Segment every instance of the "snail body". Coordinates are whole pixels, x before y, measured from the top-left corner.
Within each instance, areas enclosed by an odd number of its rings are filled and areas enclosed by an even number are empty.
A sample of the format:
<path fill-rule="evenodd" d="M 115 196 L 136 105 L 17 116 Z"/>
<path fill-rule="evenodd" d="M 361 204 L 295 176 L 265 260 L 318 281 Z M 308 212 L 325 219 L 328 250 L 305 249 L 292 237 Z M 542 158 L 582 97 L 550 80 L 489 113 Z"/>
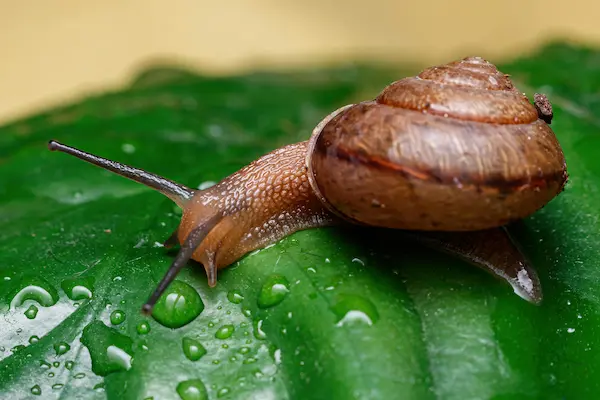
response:
<path fill-rule="evenodd" d="M 310 139 L 272 151 L 206 190 L 194 190 L 142 170 L 101 158 L 53 141 L 48 148 L 65 152 L 156 189 L 176 202 L 184 210 L 179 227 L 164 244 L 168 247 L 178 244 L 182 247 L 167 273 L 143 308 L 149 313 L 154 303 L 190 258 L 203 264 L 211 287 L 217 284 L 217 269 L 226 267 L 253 250 L 267 246 L 298 230 L 347 223 L 423 232 L 428 242 L 465 258 L 509 281 L 517 293 L 534 302 L 542 299 L 537 277 L 502 229 L 508 222 L 527 217 L 545 205 L 563 190 L 567 177 L 565 159 L 557 139 L 548 125 L 551 109 L 547 101 L 532 105 L 494 65 L 480 58 L 470 57 L 447 65 L 429 68 L 417 76 L 400 80 L 387 86 L 376 99 L 342 107 L 326 117 L 316 126 Z M 475 239 L 473 232 L 481 233 L 484 239 Z M 490 247 L 486 237 L 493 238 L 495 245 Z"/>

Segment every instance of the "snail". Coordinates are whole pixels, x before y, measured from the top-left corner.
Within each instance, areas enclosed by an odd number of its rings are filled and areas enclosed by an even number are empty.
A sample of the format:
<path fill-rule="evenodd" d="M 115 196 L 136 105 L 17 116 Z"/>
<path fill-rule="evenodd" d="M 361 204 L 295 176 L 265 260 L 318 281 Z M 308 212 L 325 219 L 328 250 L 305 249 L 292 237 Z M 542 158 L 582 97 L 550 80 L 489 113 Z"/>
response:
<path fill-rule="evenodd" d="M 252 162 L 215 185 L 203 190 L 195 190 L 148 172 L 96 156 L 52 140 L 48 143 L 49 149 L 64 152 L 155 189 L 175 202 L 183 211 L 179 226 L 164 243 L 167 248 L 180 245 L 179 251 L 165 275 L 141 309 L 148 315 L 159 297 L 191 258 L 204 266 L 210 288 L 217 284 L 217 270 L 226 267 L 253 250 L 265 247 L 299 230 L 344 224 L 398 229 L 438 248 L 462 257 L 508 281 L 518 295 L 536 304 L 542 297 L 538 277 L 511 239 L 506 228 L 509 223 L 529 216 L 544 206 L 563 191 L 568 178 L 564 153 L 551 127 L 552 107 L 544 95 L 536 94 L 534 104 L 514 86 L 509 76 L 500 72 L 495 65 L 479 57 L 469 57 L 425 69 L 419 75 L 398 80 L 385 87 L 375 99 L 343 106 L 325 117 L 314 129 L 308 140 L 279 148 Z"/>

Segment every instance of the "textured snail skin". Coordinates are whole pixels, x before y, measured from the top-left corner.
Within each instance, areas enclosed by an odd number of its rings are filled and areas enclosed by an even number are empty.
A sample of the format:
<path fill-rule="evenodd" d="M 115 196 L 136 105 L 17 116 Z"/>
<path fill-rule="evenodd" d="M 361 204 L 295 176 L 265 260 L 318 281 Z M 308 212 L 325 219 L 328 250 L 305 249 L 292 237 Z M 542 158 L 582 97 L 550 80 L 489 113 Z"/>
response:
<path fill-rule="evenodd" d="M 324 206 L 314 194 L 307 177 L 305 163 L 308 142 L 305 141 L 280 148 L 258 159 L 210 188 L 197 192 L 184 207 L 183 215 L 177 234 L 181 244 L 195 227 L 200 226 L 212 216 L 219 214 L 224 216 L 211 231 L 193 254 L 193 258 L 203 264 L 210 276 L 209 269 L 214 268 L 218 269 L 228 266 L 250 251 L 267 246 L 298 230 L 335 224 L 337 220 Z M 209 280 L 211 286 L 215 285 L 217 281 Z"/>
<path fill-rule="evenodd" d="M 148 313 L 160 295 L 190 258 L 203 263 L 210 287 L 217 284 L 217 269 L 226 267 L 253 250 L 267 246 L 298 230 L 346 223 L 403 229 L 409 235 L 426 244 L 462 257 L 508 281 L 519 296 L 537 303 L 542 297 L 538 276 L 511 240 L 505 228 L 507 222 L 527 217 L 550 201 L 563 190 L 567 177 L 564 155 L 552 130 L 540 116 L 551 120 L 551 107 L 544 96 L 533 106 L 495 66 L 480 58 L 474 57 L 427 69 L 417 76 L 392 83 L 374 100 L 345 106 L 331 113 L 316 126 L 310 140 L 282 147 L 265 155 L 208 189 L 194 190 L 151 173 L 96 156 L 54 141 L 49 142 L 49 148 L 67 153 L 158 190 L 178 204 L 184 211 L 178 228 L 164 244 L 168 247 L 179 243 L 182 247 L 167 273 L 143 309 Z"/>
<path fill-rule="evenodd" d="M 414 230 L 467 231 L 497 227 L 528 216 L 542 207 L 563 190 L 567 177 L 565 160 L 561 147 L 549 126 L 539 118 L 536 109 L 495 66 L 479 58 L 468 58 L 445 66 L 429 68 L 416 77 L 403 79 L 390 85 L 374 100 L 351 106 L 335 116 L 312 136 L 309 164 L 309 176 L 320 197 L 326 200 L 331 210 L 351 221 L 377 226 Z"/>

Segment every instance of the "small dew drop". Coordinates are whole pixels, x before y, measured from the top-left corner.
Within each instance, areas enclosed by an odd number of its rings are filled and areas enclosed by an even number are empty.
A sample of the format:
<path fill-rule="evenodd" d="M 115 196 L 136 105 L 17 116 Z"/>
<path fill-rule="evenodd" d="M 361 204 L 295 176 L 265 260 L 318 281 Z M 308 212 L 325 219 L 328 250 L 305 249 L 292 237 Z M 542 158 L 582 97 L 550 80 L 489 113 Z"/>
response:
<path fill-rule="evenodd" d="M 34 305 L 30 305 L 30 306 L 24 313 L 25 316 L 29 319 L 35 319 L 37 315 L 38 311 L 38 308 Z"/>
<path fill-rule="evenodd" d="M 358 258 L 353 258 L 351 261 L 354 263 L 358 263 L 362 265 L 363 266 L 365 265 L 364 261 Z"/>
<path fill-rule="evenodd" d="M 71 300 L 76 301 L 82 300 L 91 299 L 93 295 L 94 278 L 90 277 L 84 278 L 79 277 L 67 279 L 61 282 L 61 287 L 63 290 Z"/>
<path fill-rule="evenodd" d="M 131 154 L 135 152 L 136 150 L 135 146 L 131 144 L 127 143 L 123 143 L 121 147 L 122 151 L 128 154 Z"/>
<path fill-rule="evenodd" d="M 573 333 L 575 332 L 575 328 L 568 328 L 567 331 L 569 333 Z"/>
<path fill-rule="evenodd" d="M 200 190 L 204 190 L 215 185 L 217 183 L 213 181 L 206 181 L 204 182 L 203 182 L 198 185 L 198 189 Z"/>
<path fill-rule="evenodd" d="M 184 337 L 182 340 L 182 346 L 184 354 L 188 359 L 192 361 L 196 361 L 203 357 L 207 352 L 206 348 L 198 341 L 192 338 Z"/>
<path fill-rule="evenodd" d="M 70 345 L 65 342 L 61 342 L 54 344 L 54 346 L 53 346 L 57 356 L 63 355 L 63 354 L 67 353 L 70 349 Z"/>
<path fill-rule="evenodd" d="M 29 341 L 30 344 L 34 344 L 38 342 L 39 341 L 39 337 L 35 335 L 34 335 L 30 337 L 28 341 Z"/>
<path fill-rule="evenodd" d="M 375 306 L 371 301 L 361 296 L 345 294 L 339 294 L 336 298 L 332 306 L 333 311 L 337 317 L 336 326 L 343 326 L 347 324 L 362 323 L 367 325 L 371 325 L 377 322 L 379 318 L 379 315 Z"/>
<path fill-rule="evenodd" d="M 244 296 L 237 290 L 232 290 L 228 292 L 227 296 L 229 301 L 234 304 L 239 304 L 244 300 Z"/>
<path fill-rule="evenodd" d="M 54 368 L 58 368 L 60 366 L 60 362 L 58 361 L 54 361 L 52 364 L 52 365 Z"/>
<path fill-rule="evenodd" d="M 289 293 L 289 282 L 286 277 L 279 275 L 271 275 L 263 285 L 258 297 L 258 306 L 262 309 L 272 307 L 281 303 Z"/>
<path fill-rule="evenodd" d="M 52 389 L 56 390 L 61 389 L 64 385 L 65 384 L 57 383 L 53 385 L 52 384 Z"/>
<path fill-rule="evenodd" d="M 53 366 L 50 363 L 44 360 L 42 360 L 41 359 L 40 364 L 41 369 L 46 370 L 51 368 Z"/>
<path fill-rule="evenodd" d="M 233 325 L 229 324 L 225 324 L 227 325 L 224 325 L 219 328 L 218 329 L 215 334 L 215 337 L 219 339 L 226 339 L 230 337 L 233 333 L 235 329 Z"/>
<path fill-rule="evenodd" d="M 208 394 L 205 386 L 203 382 L 199 379 L 193 379 L 180 382 L 177 386 L 176 390 L 182 400 L 208 400 Z"/>
<path fill-rule="evenodd" d="M 265 332 L 262 329 L 263 320 L 257 320 L 253 321 L 253 329 L 255 338 L 259 340 L 263 340 L 267 337 Z"/>
<path fill-rule="evenodd" d="M 126 318 L 126 314 L 121 310 L 114 310 L 110 315 L 110 321 L 112 325 L 119 325 L 124 322 Z"/>
<path fill-rule="evenodd" d="M 229 388 L 225 387 L 223 388 L 221 388 L 217 393 L 217 397 L 220 398 L 229 394 L 230 390 Z"/>
<path fill-rule="evenodd" d="M 51 378 L 55 376 L 54 372 L 50 372 L 46 375 Z"/>
<path fill-rule="evenodd" d="M 136 328 L 138 334 L 143 335 L 148 334 L 151 330 L 150 324 L 148 322 L 144 321 L 138 324 Z"/>
<path fill-rule="evenodd" d="M 86 376 L 85 373 L 81 372 L 74 375 L 75 380 L 76 379 L 81 379 L 85 377 Z"/>
<path fill-rule="evenodd" d="M 257 360 L 257 359 L 253 357 L 250 357 L 246 359 L 243 362 L 243 364 L 252 364 L 256 362 Z"/>
<path fill-rule="evenodd" d="M 74 361 L 68 361 L 66 362 L 65 363 L 65 368 L 68 370 L 72 370 L 74 366 Z"/>
<path fill-rule="evenodd" d="M 42 394 L 42 391 L 39 385 L 38 386 L 37 384 L 32 387 L 31 387 L 30 391 L 32 395 L 38 396 Z"/>

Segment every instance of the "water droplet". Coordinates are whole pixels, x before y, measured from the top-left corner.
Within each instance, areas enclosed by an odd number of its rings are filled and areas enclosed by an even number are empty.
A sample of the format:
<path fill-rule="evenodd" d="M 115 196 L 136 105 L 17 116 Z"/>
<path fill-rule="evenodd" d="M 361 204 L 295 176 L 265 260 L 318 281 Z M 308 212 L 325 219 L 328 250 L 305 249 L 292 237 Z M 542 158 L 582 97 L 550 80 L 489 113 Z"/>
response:
<path fill-rule="evenodd" d="M 98 392 L 104 391 L 105 385 L 105 383 L 103 382 L 101 382 L 97 384 L 93 387 L 93 390 L 100 391 Z"/>
<path fill-rule="evenodd" d="M 245 346 L 243 347 L 238 351 L 242 354 L 246 354 L 250 352 L 250 348 Z"/>
<path fill-rule="evenodd" d="M 58 368 L 60 366 L 60 362 L 58 361 L 56 361 L 52 363 L 53 367 Z"/>
<path fill-rule="evenodd" d="M 93 297 L 94 277 L 78 277 L 64 280 L 61 283 L 61 287 L 70 299 L 74 301 L 89 299 Z"/>
<path fill-rule="evenodd" d="M 87 347 L 91 357 L 92 365 L 92 370 L 96 375 L 105 376 L 113 372 L 127 370 L 131 368 L 131 363 L 133 351 L 132 347 L 133 343 L 132 339 L 120 333 L 115 329 L 105 325 L 100 321 L 94 321 L 85 327 L 80 341 Z"/>
<path fill-rule="evenodd" d="M 226 387 L 223 388 L 221 388 L 217 393 L 217 397 L 219 398 L 224 396 L 230 393 L 230 389 Z"/>
<path fill-rule="evenodd" d="M 38 342 L 39 341 L 39 337 L 35 335 L 34 335 L 30 337 L 28 341 L 29 341 L 30 344 L 34 344 Z"/>
<path fill-rule="evenodd" d="M 567 331 L 569 333 L 573 333 L 575 332 L 575 328 L 568 328 Z"/>
<path fill-rule="evenodd" d="M 55 304 L 59 298 L 58 293 L 54 287 L 50 283 L 43 279 L 38 277 L 26 277 L 13 284 L 13 288 L 9 293 L 9 298 L 11 298 L 10 307 L 12 309 L 16 308 L 23 304 L 27 300 L 31 300 L 36 301 L 40 306 L 49 307 Z"/>
<path fill-rule="evenodd" d="M 204 190 L 210 187 L 215 185 L 217 183 L 213 181 L 206 181 L 201 183 L 200 183 L 198 187 L 199 190 Z"/>
<path fill-rule="evenodd" d="M 24 345 L 18 345 L 11 348 L 11 352 L 15 353 L 21 350 L 26 348 L 26 346 Z"/>
<path fill-rule="evenodd" d="M 72 370 L 74 366 L 74 361 L 67 361 L 65 364 L 65 368 L 68 370 Z"/>
<path fill-rule="evenodd" d="M 86 376 L 85 373 L 81 372 L 74 375 L 75 380 L 76 379 L 81 379 L 85 377 Z"/>
<path fill-rule="evenodd" d="M 131 154 L 135 152 L 136 150 L 135 146 L 129 143 L 123 143 L 121 147 L 122 151 L 128 154 Z"/>
<path fill-rule="evenodd" d="M 258 306 L 261 308 L 266 308 L 274 306 L 282 302 L 289 292 L 289 282 L 285 276 L 279 275 L 271 275 L 263 285 L 258 297 Z"/>
<path fill-rule="evenodd" d="M 351 323 L 361 323 L 371 325 L 377 322 L 379 318 L 379 315 L 375 306 L 371 301 L 361 296 L 346 294 L 339 294 L 336 298 L 331 308 L 337 317 L 336 322 L 336 326 L 342 326 Z"/>
<path fill-rule="evenodd" d="M 34 305 L 30 305 L 30 306 L 24 313 L 25 316 L 29 319 L 35 319 L 37 315 L 38 311 L 38 308 Z"/>
<path fill-rule="evenodd" d="M 31 394 L 38 396 L 42 394 L 42 391 L 39 385 L 35 384 L 30 390 Z"/>
<path fill-rule="evenodd" d="M 204 308 L 204 303 L 195 289 L 189 285 L 179 280 L 175 280 L 170 284 L 168 288 L 159 299 L 153 309 L 152 315 L 158 322 L 167 327 L 172 328 L 178 328 L 187 324 L 200 315 Z"/>
<path fill-rule="evenodd" d="M 365 264 L 366 263 L 362 260 L 358 258 L 353 258 L 351 261 L 354 263 L 358 263 L 362 265 L 363 267 Z"/>
<path fill-rule="evenodd" d="M 141 335 L 148 334 L 151 330 L 150 324 L 148 322 L 144 321 L 138 324 L 136 328 L 137 332 Z"/>
<path fill-rule="evenodd" d="M 203 382 L 199 379 L 193 379 L 180 382 L 177 386 L 176 390 L 182 400 L 208 400 L 208 394 L 205 386 Z"/>
<path fill-rule="evenodd" d="M 57 356 L 63 355 L 64 354 L 70 350 L 70 345 L 65 342 L 61 342 L 54 344 L 54 346 L 53 346 Z"/>
<path fill-rule="evenodd" d="M 220 364 L 220 360 L 213 360 L 212 363 L 216 365 Z"/>
<path fill-rule="evenodd" d="M 244 297 L 238 290 L 232 290 L 228 292 L 227 296 L 229 301 L 234 304 L 239 304 L 243 301 Z"/>
<path fill-rule="evenodd" d="M 65 384 L 57 383 L 53 385 L 52 384 L 52 389 L 56 390 L 61 389 L 64 385 Z"/>
<path fill-rule="evenodd" d="M 255 338 L 261 340 L 266 339 L 266 334 L 262 329 L 263 320 L 254 320 L 253 323 L 253 329 Z"/>
<path fill-rule="evenodd" d="M 41 360 L 40 363 L 40 367 L 44 370 L 50 369 L 53 366 L 50 363 L 44 360 Z"/>
<path fill-rule="evenodd" d="M 55 376 L 54 372 L 50 372 L 46 375 L 51 378 Z"/>
<path fill-rule="evenodd" d="M 110 315 L 110 321 L 112 325 L 118 325 L 124 322 L 126 318 L 126 314 L 121 310 L 114 310 Z"/>
<path fill-rule="evenodd" d="M 182 346 L 184 354 L 188 359 L 192 361 L 196 361 L 203 357 L 207 352 L 206 348 L 202 344 L 196 340 L 190 338 L 184 337 L 182 340 Z"/>
<path fill-rule="evenodd" d="M 233 333 L 235 329 L 233 325 L 229 324 L 225 324 L 227 325 L 224 325 L 219 328 L 218 329 L 215 334 L 215 337 L 219 339 L 226 339 L 230 337 Z"/>
<path fill-rule="evenodd" d="M 252 313 L 250 309 L 248 308 L 243 308 L 242 311 L 243 315 L 249 318 L 250 316 L 251 318 Z"/>
<path fill-rule="evenodd" d="M 250 357 L 246 359 L 243 362 L 243 364 L 251 364 L 256 362 L 257 361 L 256 358 L 252 357 Z"/>

